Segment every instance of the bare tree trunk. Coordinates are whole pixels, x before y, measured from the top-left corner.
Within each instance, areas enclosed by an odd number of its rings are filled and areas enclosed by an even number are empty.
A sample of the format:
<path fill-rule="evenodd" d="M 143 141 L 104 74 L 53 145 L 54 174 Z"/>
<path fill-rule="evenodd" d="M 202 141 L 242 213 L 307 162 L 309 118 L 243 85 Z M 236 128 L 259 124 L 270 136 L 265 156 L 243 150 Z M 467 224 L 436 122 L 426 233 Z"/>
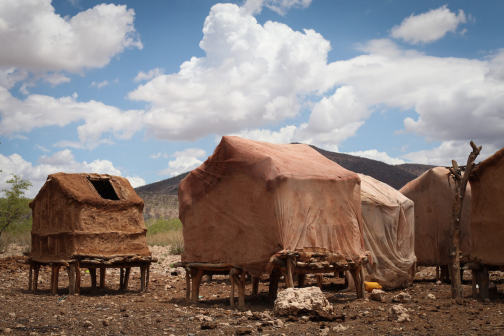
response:
<path fill-rule="evenodd" d="M 452 159 L 452 167 L 449 168 L 451 176 L 455 179 L 455 195 L 453 205 L 453 209 L 451 221 L 451 235 L 452 243 L 449 251 L 450 265 L 449 265 L 451 280 L 452 298 L 458 301 L 463 300 L 460 270 L 459 247 L 459 241 L 461 229 L 461 217 L 462 207 L 466 191 L 466 187 L 470 176 L 475 165 L 474 162 L 483 147 L 477 147 L 472 140 L 470 144 L 473 149 L 469 156 L 464 174 L 462 175 L 460 170 L 456 161 Z"/>

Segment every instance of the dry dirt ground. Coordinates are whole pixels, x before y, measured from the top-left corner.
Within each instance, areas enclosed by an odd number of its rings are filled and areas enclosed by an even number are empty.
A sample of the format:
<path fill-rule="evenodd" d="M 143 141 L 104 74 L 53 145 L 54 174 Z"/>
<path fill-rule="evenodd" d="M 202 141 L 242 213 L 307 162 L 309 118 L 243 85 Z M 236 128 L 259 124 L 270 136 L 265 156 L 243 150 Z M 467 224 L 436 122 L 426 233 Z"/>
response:
<path fill-rule="evenodd" d="M 60 289 L 57 296 L 51 296 L 49 291 L 50 269 L 42 267 L 39 280 L 39 291 L 35 293 L 27 290 L 28 266 L 15 262 L 21 259 L 22 248 L 11 247 L 8 254 L 0 255 L 0 332 L 13 335 L 192 335 L 202 334 L 223 335 L 245 334 L 260 335 L 405 335 L 413 334 L 430 335 L 483 335 L 504 333 L 504 275 L 499 272 L 491 272 L 491 279 L 495 286 L 491 302 L 487 303 L 475 301 L 470 298 L 470 275 L 467 271 L 464 278 L 464 293 L 466 298 L 462 306 L 451 301 L 449 285 L 435 283 L 433 268 L 426 268 L 419 272 L 414 284 L 403 291 L 411 295 L 412 301 L 403 304 L 409 311 L 410 321 L 402 323 L 390 321 L 388 311 L 393 304 L 390 299 L 401 290 L 387 292 L 387 302 L 378 302 L 367 299 L 357 299 L 353 293 L 336 293 L 342 279 L 328 277 L 324 279 L 323 292 L 334 306 L 336 314 L 342 315 L 339 320 L 332 322 L 311 321 L 308 317 L 277 317 L 273 315 L 273 304 L 267 301 L 267 282 L 261 283 L 258 298 L 251 298 L 251 285 L 247 284 L 246 311 L 230 310 L 229 301 L 230 283 L 226 276 L 214 276 L 213 281 L 203 281 L 200 293 L 201 303 L 194 305 L 185 302 L 185 274 L 169 268 L 169 264 L 179 260 L 179 256 L 168 255 L 166 248 L 152 247 L 153 254 L 161 261 L 151 267 L 151 280 L 148 292 L 139 293 L 139 271 L 133 271 L 128 292 L 118 292 L 118 271 L 109 270 L 107 274 L 107 289 L 91 293 L 89 275 L 83 271 L 83 288 L 80 296 L 69 296 L 67 288 L 68 278 L 63 270 L 60 274 Z M 315 278 L 308 278 L 308 285 L 315 283 Z M 427 299 L 427 294 L 433 294 L 436 299 Z"/>

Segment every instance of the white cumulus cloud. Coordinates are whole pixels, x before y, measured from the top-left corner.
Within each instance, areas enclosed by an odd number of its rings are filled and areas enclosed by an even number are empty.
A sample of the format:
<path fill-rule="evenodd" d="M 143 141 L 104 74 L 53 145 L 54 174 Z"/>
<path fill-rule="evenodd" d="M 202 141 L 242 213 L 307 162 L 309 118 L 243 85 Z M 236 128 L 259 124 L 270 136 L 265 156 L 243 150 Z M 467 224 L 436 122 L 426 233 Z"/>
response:
<path fill-rule="evenodd" d="M 404 160 L 397 158 L 390 157 L 386 152 L 380 152 L 376 149 L 361 151 L 349 152 L 345 153 L 350 155 L 362 157 L 371 159 L 384 162 L 388 164 L 394 165 L 406 163 Z"/>
<path fill-rule="evenodd" d="M 43 95 L 29 95 L 25 100 L 20 100 L 12 96 L 9 91 L 0 87 L 0 135 L 9 136 L 16 133 L 29 132 L 35 128 L 54 125 L 65 126 L 72 122 L 83 121 L 84 123 L 76 128 L 81 142 L 75 144 L 64 140 L 59 145 L 81 148 L 86 147 L 93 148 L 102 143 L 111 143 L 111 139 L 101 139 L 102 134 L 109 133 L 117 139 L 128 139 L 143 127 L 142 122 L 143 111 L 134 110 L 124 111 L 97 101 L 77 102 L 77 96 L 56 98 Z"/>
<path fill-rule="evenodd" d="M 25 179 L 29 179 L 33 186 L 27 192 L 27 197 L 35 197 L 38 192 L 45 182 L 48 175 L 59 172 L 74 173 L 97 173 L 121 176 L 121 171 L 115 167 L 111 161 L 107 160 L 95 160 L 91 162 L 77 162 L 70 150 L 66 149 L 55 153 L 51 156 L 41 156 L 38 160 L 38 164 L 34 165 L 24 159 L 18 154 L 13 154 L 9 156 L 0 155 L 0 165 L 3 169 L 0 173 L 0 190 L 11 186 L 5 182 L 11 178 L 11 174 L 15 174 Z M 145 184 L 145 181 L 139 177 L 127 177 L 134 188 Z"/>
<path fill-rule="evenodd" d="M 69 18 L 56 14 L 50 0 L 2 0 L 0 4 L 0 44 L 2 48 L 0 55 L 0 84 L 2 80 L 1 72 L 14 68 L 21 72 L 30 71 L 41 78 L 41 73 L 52 71 L 59 74 L 48 75 L 45 80 L 54 85 L 64 82 L 68 82 L 68 77 L 58 73 L 64 71 L 75 73 L 80 73 L 89 68 L 101 68 L 108 64 L 113 56 L 123 52 L 127 48 L 142 48 L 142 44 L 136 33 L 133 23 L 135 14 L 133 9 L 127 9 L 126 5 L 101 4 L 89 9 Z"/>
<path fill-rule="evenodd" d="M 136 82 L 150 80 L 163 74 L 164 73 L 164 69 L 160 68 L 156 68 L 150 70 L 146 73 L 142 71 L 139 71 L 138 75 L 134 78 L 135 83 Z"/>
<path fill-rule="evenodd" d="M 197 158 L 203 158 L 206 156 L 206 152 L 202 149 L 192 148 L 188 148 L 182 151 L 177 151 L 170 156 L 176 159 L 168 162 L 168 167 L 159 172 L 158 171 L 158 175 L 166 175 L 175 176 L 194 169 L 201 165 L 204 162 Z"/>
<path fill-rule="evenodd" d="M 391 36 L 397 39 L 401 39 L 412 44 L 433 42 L 443 37 L 448 32 L 455 32 L 459 24 L 467 22 L 466 16 L 463 10 L 459 10 L 458 14 L 453 13 L 445 5 L 431 11 L 417 15 L 412 14 L 410 17 L 404 19 L 402 23 L 393 27 L 391 31 Z"/>

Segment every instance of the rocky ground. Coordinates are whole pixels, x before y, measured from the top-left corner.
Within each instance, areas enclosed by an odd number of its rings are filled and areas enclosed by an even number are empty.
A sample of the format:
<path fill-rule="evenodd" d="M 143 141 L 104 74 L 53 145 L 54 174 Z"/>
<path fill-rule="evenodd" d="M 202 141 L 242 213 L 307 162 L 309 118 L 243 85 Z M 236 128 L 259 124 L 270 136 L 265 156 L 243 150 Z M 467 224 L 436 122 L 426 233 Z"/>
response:
<path fill-rule="evenodd" d="M 69 281 L 63 270 L 60 275 L 60 289 L 57 296 L 51 296 L 49 290 L 50 268 L 41 268 L 39 291 L 35 293 L 27 291 L 28 266 L 15 262 L 21 259 L 22 248 L 10 247 L 6 254 L 0 256 L 0 332 L 16 335 L 189 335 L 203 334 L 224 335 L 242 334 L 265 335 L 360 335 L 364 334 L 391 335 L 422 334 L 475 335 L 504 334 L 504 274 L 492 271 L 491 278 L 494 285 L 492 300 L 487 303 L 471 300 L 470 274 L 466 271 L 464 286 L 465 302 L 459 306 L 450 299 L 450 286 L 434 282 L 434 269 L 426 268 L 418 272 L 416 282 L 410 287 L 402 291 L 403 303 L 391 301 L 401 290 L 385 293 L 384 302 L 372 301 L 367 293 L 365 299 L 357 299 L 354 293 L 337 293 L 343 279 L 327 277 L 324 281 L 323 292 L 334 308 L 333 321 L 322 321 L 315 316 L 274 316 L 273 304 L 267 301 L 267 282 L 261 283 L 258 298 L 251 297 L 251 285 L 247 284 L 246 311 L 230 310 L 229 301 L 230 283 L 226 276 L 215 276 L 211 282 L 204 279 L 200 293 L 201 301 L 197 306 L 185 302 L 185 274 L 169 268 L 170 264 L 179 260 L 179 256 L 168 255 L 168 248 L 152 247 L 153 254 L 159 258 L 159 263 L 152 266 L 149 292 L 139 293 L 139 271 L 133 271 L 128 292 L 118 292 L 119 271 L 109 270 L 107 274 L 107 289 L 91 293 L 89 274 L 83 272 L 83 288 L 80 296 L 69 296 L 66 287 Z M 308 285 L 315 283 L 315 278 L 308 278 Z"/>

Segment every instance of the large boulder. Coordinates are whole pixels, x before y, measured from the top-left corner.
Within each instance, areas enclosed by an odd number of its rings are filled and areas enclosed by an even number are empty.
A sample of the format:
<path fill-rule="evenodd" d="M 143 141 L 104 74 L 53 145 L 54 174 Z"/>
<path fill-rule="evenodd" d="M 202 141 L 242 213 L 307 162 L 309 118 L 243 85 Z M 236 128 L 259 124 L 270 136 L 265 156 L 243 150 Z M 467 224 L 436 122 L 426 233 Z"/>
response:
<path fill-rule="evenodd" d="M 288 288 L 281 292 L 280 291 L 274 304 L 274 314 L 278 316 L 284 316 L 304 314 L 309 314 L 313 312 L 325 314 L 332 314 L 333 308 L 322 292 L 319 287 L 309 287 L 305 288 Z"/>

